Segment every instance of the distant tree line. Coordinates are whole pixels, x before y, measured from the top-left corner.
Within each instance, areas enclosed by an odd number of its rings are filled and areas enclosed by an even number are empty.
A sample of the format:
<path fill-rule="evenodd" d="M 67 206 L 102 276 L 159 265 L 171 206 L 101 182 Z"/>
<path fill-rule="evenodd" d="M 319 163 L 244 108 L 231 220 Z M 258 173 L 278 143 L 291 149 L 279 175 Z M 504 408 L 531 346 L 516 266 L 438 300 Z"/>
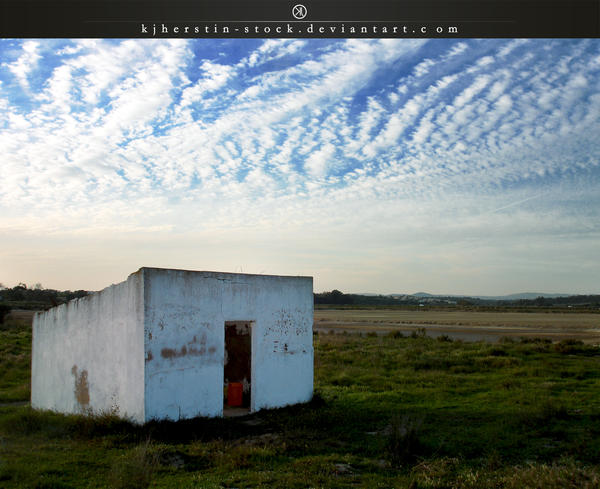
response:
<path fill-rule="evenodd" d="M 346 305 L 418 305 L 420 301 L 415 296 L 414 300 L 401 300 L 393 296 L 378 295 L 345 294 L 336 289 L 330 292 L 314 293 L 314 304 Z"/>
<path fill-rule="evenodd" d="M 541 296 L 534 299 L 515 301 L 517 305 L 533 305 L 541 307 L 560 306 L 569 306 L 574 307 L 583 306 L 600 307 L 600 295 L 578 295 L 574 296 L 550 298 Z"/>
<path fill-rule="evenodd" d="M 0 304 L 5 307 L 10 306 L 26 309 L 32 308 L 49 307 L 61 304 L 73 299 L 83 297 L 88 295 L 88 291 L 83 290 L 69 291 L 71 290 L 61 291 L 53 289 L 44 289 L 41 284 L 37 284 L 31 288 L 23 283 L 21 283 L 12 288 L 6 288 L 0 287 Z"/>
<path fill-rule="evenodd" d="M 376 306 L 418 306 L 422 304 L 427 305 L 487 306 L 548 307 L 581 307 L 600 308 L 600 295 L 580 295 L 565 297 L 546 298 L 541 296 L 534 299 L 506 300 L 494 300 L 469 297 L 442 296 L 433 296 L 423 297 L 408 295 L 399 296 L 395 295 L 373 295 L 347 294 L 335 289 L 328 292 L 314 293 L 314 304 Z M 43 309 L 64 303 L 73 299 L 86 296 L 90 292 L 83 290 L 73 291 L 69 290 L 61 291 L 53 289 L 45 289 L 39 283 L 29 288 L 24 282 L 12 288 L 5 288 L 0 283 L 0 313 L 4 313 L 11 308 L 34 309 Z"/>
<path fill-rule="evenodd" d="M 408 295 L 399 296 L 395 295 L 373 295 L 347 294 L 335 289 L 329 292 L 314 293 L 314 304 L 368 306 L 373 305 L 396 306 L 415 306 L 424 305 L 428 306 L 489 307 L 517 307 L 521 308 L 566 307 L 584 307 L 592 309 L 600 309 L 600 295 L 582 295 L 553 298 L 538 297 L 534 299 L 504 300 L 487 299 L 470 297 L 442 296 L 428 296 L 424 297 Z"/>

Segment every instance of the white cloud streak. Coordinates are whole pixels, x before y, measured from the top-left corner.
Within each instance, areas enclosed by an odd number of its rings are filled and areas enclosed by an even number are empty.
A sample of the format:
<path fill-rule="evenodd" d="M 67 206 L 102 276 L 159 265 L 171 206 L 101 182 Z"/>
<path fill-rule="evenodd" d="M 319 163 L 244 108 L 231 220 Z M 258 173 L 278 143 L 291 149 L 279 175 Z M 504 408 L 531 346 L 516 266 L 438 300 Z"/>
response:
<path fill-rule="evenodd" d="M 22 46 L 22 53 L 16 60 L 11 63 L 2 63 L 2 66 L 6 67 L 17 79 L 22 88 L 27 91 L 29 90 L 29 82 L 28 78 L 31 72 L 35 70 L 38 62 L 41 57 L 39 50 L 40 44 L 36 41 L 25 41 Z"/>

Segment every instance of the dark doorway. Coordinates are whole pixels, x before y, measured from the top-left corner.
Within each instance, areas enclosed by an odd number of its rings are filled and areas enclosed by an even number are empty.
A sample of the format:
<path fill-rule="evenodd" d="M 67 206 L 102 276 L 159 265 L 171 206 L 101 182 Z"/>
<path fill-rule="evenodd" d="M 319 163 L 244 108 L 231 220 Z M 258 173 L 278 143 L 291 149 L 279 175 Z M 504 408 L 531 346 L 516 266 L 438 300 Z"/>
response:
<path fill-rule="evenodd" d="M 251 403 L 251 343 L 252 321 L 225 321 L 225 348 L 224 371 L 224 415 L 242 414 L 249 411 Z"/>

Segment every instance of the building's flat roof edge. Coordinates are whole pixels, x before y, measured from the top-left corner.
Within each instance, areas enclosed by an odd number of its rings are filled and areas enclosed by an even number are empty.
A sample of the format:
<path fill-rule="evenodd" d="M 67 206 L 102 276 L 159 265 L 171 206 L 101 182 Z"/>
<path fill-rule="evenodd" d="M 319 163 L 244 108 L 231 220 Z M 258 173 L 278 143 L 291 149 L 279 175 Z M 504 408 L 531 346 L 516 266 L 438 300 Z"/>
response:
<path fill-rule="evenodd" d="M 203 270 L 199 270 L 177 269 L 173 268 L 151 267 L 141 267 L 138 271 L 133 273 L 149 270 L 181 272 L 209 275 L 220 275 L 243 276 L 265 277 L 282 278 L 290 278 L 313 279 L 313 276 L 289 275 L 258 274 L 245 273 L 241 272 L 226 272 Z"/>

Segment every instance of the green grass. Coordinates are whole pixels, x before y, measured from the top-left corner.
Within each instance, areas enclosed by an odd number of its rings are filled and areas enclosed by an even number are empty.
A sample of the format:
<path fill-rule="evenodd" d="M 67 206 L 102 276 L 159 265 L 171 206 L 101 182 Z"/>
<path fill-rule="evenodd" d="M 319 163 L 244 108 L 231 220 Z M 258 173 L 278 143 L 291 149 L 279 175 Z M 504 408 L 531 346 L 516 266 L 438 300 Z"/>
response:
<path fill-rule="evenodd" d="M 600 487 L 600 349 L 569 340 L 554 344 L 540 340 L 507 340 L 499 344 L 469 343 L 423 337 L 336 335 L 319 335 L 315 337 L 315 398 L 310 404 L 257 413 L 249 418 L 187 420 L 178 423 L 155 422 L 139 427 L 109 415 L 93 417 L 65 416 L 13 405 L 0 407 L 0 488 L 146 488 L 348 487 L 397 488 L 588 488 Z M 26 327 L 11 327 L 0 330 L 0 391 L 5 401 L 29 398 L 29 334 Z"/>
<path fill-rule="evenodd" d="M 28 401 L 30 397 L 31 347 L 31 327 L 26 323 L 7 319 L 0 327 L 0 404 L 8 402 Z"/>

